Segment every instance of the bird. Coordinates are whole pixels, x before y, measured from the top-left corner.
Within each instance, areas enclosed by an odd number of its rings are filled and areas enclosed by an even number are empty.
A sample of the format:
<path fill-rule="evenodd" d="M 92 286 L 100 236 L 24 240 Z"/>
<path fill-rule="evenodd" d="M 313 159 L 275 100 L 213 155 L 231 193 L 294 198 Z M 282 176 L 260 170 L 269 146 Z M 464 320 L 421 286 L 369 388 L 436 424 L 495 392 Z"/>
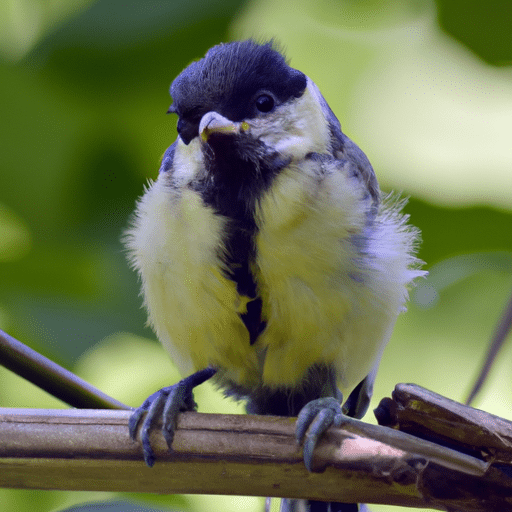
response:
<path fill-rule="evenodd" d="M 420 231 L 408 224 L 408 216 L 402 213 L 403 201 L 392 195 L 382 195 L 373 168 L 364 153 L 341 129 L 341 124 L 310 77 L 291 67 L 274 40 L 260 42 L 250 39 L 218 44 L 179 73 L 169 89 L 173 102 L 168 112 L 177 115 L 177 139 L 163 154 L 158 178 L 148 186 L 138 202 L 125 241 L 131 263 L 139 275 L 148 322 L 184 378 L 177 383 L 153 393 L 129 418 L 130 436 L 136 440 L 139 429 L 144 457 L 148 467 L 156 463 L 148 435 L 158 419 L 163 417 L 163 433 L 171 450 L 178 412 L 196 409 L 192 389 L 209 379 L 228 396 L 246 403 L 246 413 L 298 417 L 296 431 L 298 442 L 302 443 L 306 469 L 313 471 L 313 451 L 318 440 L 331 425 L 340 425 L 345 417 L 361 418 L 368 408 L 378 364 L 399 313 L 405 309 L 408 293 L 416 278 L 425 274 L 416 255 Z M 283 499 L 280 511 L 336 512 L 358 510 L 355 504 Z"/>

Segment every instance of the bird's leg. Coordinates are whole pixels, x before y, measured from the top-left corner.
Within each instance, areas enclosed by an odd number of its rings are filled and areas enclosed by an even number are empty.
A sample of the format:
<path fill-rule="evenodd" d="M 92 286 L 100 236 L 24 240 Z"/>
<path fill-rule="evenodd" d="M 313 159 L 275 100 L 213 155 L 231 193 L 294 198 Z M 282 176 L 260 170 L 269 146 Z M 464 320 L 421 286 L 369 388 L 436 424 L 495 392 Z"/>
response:
<path fill-rule="evenodd" d="M 141 426 L 140 435 L 145 463 L 151 468 L 155 462 L 155 457 L 149 439 L 149 432 L 161 416 L 162 420 L 162 431 L 170 451 L 172 448 L 172 443 L 176 426 L 177 415 L 181 412 L 195 410 L 197 406 L 193 397 L 193 389 L 215 375 L 216 369 L 208 367 L 191 375 L 171 386 L 163 388 L 149 396 L 140 407 L 135 410 L 129 420 L 129 434 L 132 439 L 136 441 L 137 433 L 137 428 L 145 412 L 147 413 Z"/>
<path fill-rule="evenodd" d="M 352 418 L 361 418 L 365 414 L 371 398 L 375 371 L 373 371 L 354 389 L 342 408 L 343 396 L 331 382 L 335 397 L 331 396 L 311 400 L 303 407 L 299 413 L 296 425 L 296 437 L 299 443 L 304 443 L 303 452 L 304 462 L 308 471 L 312 471 L 313 452 L 321 436 L 332 426 L 338 427 L 355 420 Z M 330 502 L 295 500 L 282 500 L 281 512 L 293 512 L 301 510 L 300 506 L 306 504 L 304 509 L 310 512 L 368 512 L 366 505 L 361 504 Z M 296 503 L 299 508 L 295 507 Z"/>
<path fill-rule="evenodd" d="M 299 413 L 296 425 L 296 436 L 299 443 L 303 443 L 303 456 L 305 465 L 308 471 L 313 471 L 312 464 L 314 450 L 320 437 L 324 434 L 326 430 L 332 426 L 340 426 L 347 421 L 351 421 L 353 419 L 343 413 L 339 398 L 329 397 L 325 397 L 313 400 L 306 404 Z M 281 507 L 281 512 L 295 512 L 295 510 L 305 510 L 308 512 L 356 512 L 360 510 L 357 504 L 351 503 L 345 503 L 314 501 L 307 501 L 304 508 L 300 508 L 301 500 L 283 500 Z M 298 502 L 299 508 L 294 508 L 294 502 Z"/>

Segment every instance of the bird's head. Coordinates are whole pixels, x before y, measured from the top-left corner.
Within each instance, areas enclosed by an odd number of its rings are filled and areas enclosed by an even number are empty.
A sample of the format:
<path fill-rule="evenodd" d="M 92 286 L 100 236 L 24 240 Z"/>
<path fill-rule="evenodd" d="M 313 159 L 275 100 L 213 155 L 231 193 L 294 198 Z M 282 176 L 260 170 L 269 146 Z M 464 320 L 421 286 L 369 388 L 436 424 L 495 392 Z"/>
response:
<path fill-rule="evenodd" d="M 174 102 L 168 111 L 178 115 L 177 129 L 179 136 L 177 147 L 185 145 L 190 148 L 181 148 L 182 154 L 197 160 L 200 153 L 206 165 L 217 172 L 240 173 L 240 162 L 249 162 L 251 168 L 259 170 L 267 164 L 288 162 L 312 153 L 324 153 L 331 149 L 333 131 L 341 131 L 337 120 L 313 82 L 303 73 L 290 67 L 281 53 L 274 48 L 272 43 L 258 44 L 251 40 L 218 45 L 210 49 L 204 58 L 189 65 L 173 82 L 170 91 Z"/>

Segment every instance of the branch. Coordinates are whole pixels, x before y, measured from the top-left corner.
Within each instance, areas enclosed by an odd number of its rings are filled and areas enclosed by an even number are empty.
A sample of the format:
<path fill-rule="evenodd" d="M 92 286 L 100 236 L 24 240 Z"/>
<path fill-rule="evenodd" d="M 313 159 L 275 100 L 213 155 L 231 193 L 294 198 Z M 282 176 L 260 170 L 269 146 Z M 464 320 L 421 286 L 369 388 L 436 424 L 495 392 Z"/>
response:
<path fill-rule="evenodd" d="M 318 473 L 308 473 L 303 464 L 302 452 L 294 437 L 295 418 L 209 415 L 189 413 L 180 415 L 171 454 L 159 430 L 152 433 L 152 442 L 158 461 L 156 468 L 149 469 L 143 464 L 139 445 L 129 439 L 127 423 L 132 411 L 0 409 L 0 486 L 14 488 L 232 494 L 305 498 L 333 501 L 377 503 L 455 511 L 512 511 L 512 424 L 503 419 L 454 402 L 417 386 L 400 384 L 395 389 L 392 399 L 384 398 L 375 412 L 381 426 L 374 426 L 347 417 L 341 429 L 329 429 L 315 450 L 314 467 Z M 4 333 L 0 330 L 0 363 L 71 405 L 85 408 L 130 409 L 76 376 Z"/>
<path fill-rule="evenodd" d="M 413 384 L 397 384 L 391 398 L 384 398 L 374 412 L 380 425 L 385 425 L 427 440 L 464 452 L 496 466 L 502 464 L 503 470 L 512 473 L 512 422 L 483 411 L 459 403 Z"/>
<path fill-rule="evenodd" d="M 77 376 L 6 333 L 0 329 L 0 364 L 61 400 L 74 407 L 83 408 L 129 409 L 131 408 L 107 395 Z"/>
<path fill-rule="evenodd" d="M 304 466 L 301 448 L 297 445 L 294 434 L 295 419 L 261 416 L 184 413 L 179 416 L 172 452 L 168 451 L 164 438 L 159 431 L 154 431 L 151 438 L 158 463 L 151 469 L 144 465 L 139 444 L 130 440 L 127 425 L 130 411 L 0 409 L 0 486 L 15 488 L 180 493 L 196 493 L 291 497 L 333 501 L 377 503 L 448 510 L 512 510 L 512 480 L 501 471 L 476 458 L 389 428 L 351 420 L 341 428 L 329 429 L 315 451 L 314 467 L 319 473 L 308 473 Z"/>

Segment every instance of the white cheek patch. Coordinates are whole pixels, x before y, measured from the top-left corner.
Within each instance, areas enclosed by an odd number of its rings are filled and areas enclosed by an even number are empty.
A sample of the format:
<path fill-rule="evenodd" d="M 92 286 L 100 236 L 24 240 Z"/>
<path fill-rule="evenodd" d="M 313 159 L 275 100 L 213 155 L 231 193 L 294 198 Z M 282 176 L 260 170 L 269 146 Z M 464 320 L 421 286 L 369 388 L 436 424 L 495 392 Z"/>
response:
<path fill-rule="evenodd" d="M 310 152 L 323 153 L 328 151 L 330 139 L 329 127 L 323 112 L 316 87 L 312 81 L 308 78 L 308 86 L 302 96 L 278 107 L 273 115 L 255 120 L 253 131 L 253 135 L 261 140 L 268 146 L 274 149 L 283 156 L 287 156 L 297 159 L 301 159 Z"/>

